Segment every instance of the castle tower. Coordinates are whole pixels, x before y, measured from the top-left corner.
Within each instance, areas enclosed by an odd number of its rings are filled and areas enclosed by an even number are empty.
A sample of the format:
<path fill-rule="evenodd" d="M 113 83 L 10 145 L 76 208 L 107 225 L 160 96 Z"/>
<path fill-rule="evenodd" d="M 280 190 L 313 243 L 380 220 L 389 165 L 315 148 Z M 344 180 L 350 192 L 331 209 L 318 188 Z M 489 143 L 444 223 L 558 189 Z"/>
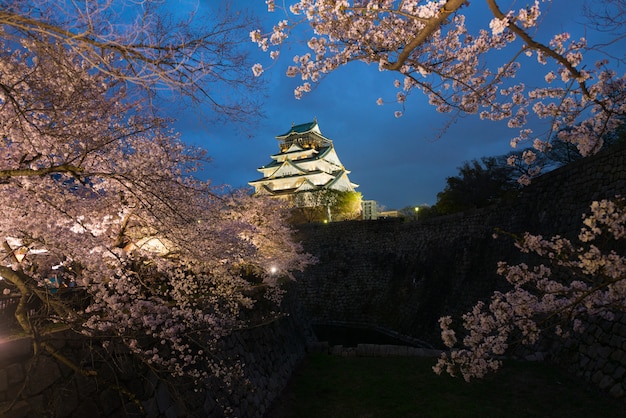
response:
<path fill-rule="evenodd" d="M 249 182 L 255 189 L 255 193 L 279 197 L 292 195 L 301 192 L 313 192 L 327 189 L 341 191 L 353 191 L 359 186 L 350 181 L 348 177 L 349 171 L 342 165 L 337 155 L 331 140 L 323 136 L 316 121 L 293 126 L 289 131 L 275 137 L 279 142 L 279 153 L 271 156 L 272 162 L 257 169 L 262 173 L 262 178 Z"/>

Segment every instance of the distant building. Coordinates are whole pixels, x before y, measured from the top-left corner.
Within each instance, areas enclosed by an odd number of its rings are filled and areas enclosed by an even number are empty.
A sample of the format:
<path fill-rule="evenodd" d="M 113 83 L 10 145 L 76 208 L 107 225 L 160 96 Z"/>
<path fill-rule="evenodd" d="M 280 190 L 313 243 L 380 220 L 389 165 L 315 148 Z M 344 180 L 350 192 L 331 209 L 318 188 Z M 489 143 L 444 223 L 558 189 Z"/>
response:
<path fill-rule="evenodd" d="M 392 210 L 388 211 L 383 211 L 378 214 L 378 218 L 400 218 L 404 217 L 404 214 L 397 210 Z"/>
<path fill-rule="evenodd" d="M 326 190 L 353 191 L 359 186 L 348 179 L 349 171 L 345 169 L 338 157 L 332 141 L 323 136 L 316 120 L 312 122 L 293 126 L 284 134 L 275 137 L 279 142 L 279 153 L 271 156 L 272 162 L 257 169 L 262 173 L 262 177 L 248 183 L 255 188 L 255 194 L 268 195 L 278 197 L 287 197 L 302 192 L 313 192 Z"/>
<path fill-rule="evenodd" d="M 379 215 L 377 202 L 374 200 L 364 200 L 361 202 L 362 212 L 362 218 L 365 220 L 373 220 L 378 219 Z"/>

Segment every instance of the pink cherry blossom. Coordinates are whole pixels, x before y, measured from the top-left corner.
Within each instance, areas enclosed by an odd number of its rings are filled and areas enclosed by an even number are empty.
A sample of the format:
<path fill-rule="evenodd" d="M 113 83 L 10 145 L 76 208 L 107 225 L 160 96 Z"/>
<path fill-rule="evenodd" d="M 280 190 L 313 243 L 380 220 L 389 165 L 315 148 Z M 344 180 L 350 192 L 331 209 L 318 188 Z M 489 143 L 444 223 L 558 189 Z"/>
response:
<path fill-rule="evenodd" d="M 440 319 L 443 343 L 452 350 L 442 355 L 434 369 L 437 373 L 446 372 L 452 375 L 459 373 L 467 380 L 482 376 L 500 367 L 497 357 L 505 354 L 515 338 L 522 344 L 534 344 L 541 334 L 553 329 L 558 336 L 567 337 L 570 333 L 584 331 L 584 317 L 597 316 L 611 320 L 616 312 L 623 311 L 626 306 L 626 256 L 613 250 L 601 250 L 598 246 L 588 243 L 599 238 L 617 241 L 626 238 L 626 202 L 625 198 L 592 202 L 590 214 L 585 215 L 579 237 L 580 245 L 575 245 L 567 239 L 557 236 L 547 240 L 540 236 L 527 233 L 515 243 L 522 252 L 537 254 L 550 265 L 538 264 L 532 267 L 524 263 L 510 265 L 504 262 L 499 262 L 497 272 L 507 280 L 512 287 L 507 293 L 494 292 L 488 305 L 482 302 L 477 303 L 472 311 L 462 316 L 465 334 L 460 347 L 455 346 L 456 334 L 452 328 L 453 322 L 449 315 Z"/>
<path fill-rule="evenodd" d="M 112 350 L 120 343 L 156 371 L 175 376 L 186 375 L 202 383 L 212 374 L 228 384 L 241 372 L 241 364 L 225 365 L 215 359 L 219 340 L 234 330 L 279 318 L 278 308 L 284 292 L 280 285 L 313 261 L 292 238 L 292 230 L 283 222 L 286 208 L 279 201 L 253 197 L 247 190 L 230 190 L 193 177 L 208 159 L 204 151 L 185 144 L 150 102 L 155 98 L 133 84 L 145 82 L 148 88 L 161 70 L 145 67 L 132 78 L 131 61 L 119 65 L 114 52 L 109 58 L 105 48 L 98 50 L 105 63 L 94 61 L 90 50 L 75 46 L 85 39 L 78 31 L 71 46 L 41 33 L 27 37 L 28 28 L 8 29 L 7 14 L 21 12 L 22 23 L 53 32 L 56 15 L 47 3 L 14 2 L 12 7 L 0 11 L 0 22 L 6 36 L 24 35 L 16 43 L 2 37 L 0 67 L 0 181 L 2 209 L 0 231 L 3 289 L 20 297 L 15 317 L 25 334 L 32 335 L 36 350 L 44 349 L 46 329 L 54 322 L 101 341 L 103 350 Z M 165 77 L 173 77 L 178 70 L 189 76 L 180 88 L 193 87 L 195 61 L 178 63 L 186 69 L 176 69 L 176 57 L 170 56 Z M 31 322 L 26 302 L 39 300 L 45 307 L 46 315 Z M 100 16 L 86 13 L 71 17 L 79 27 L 83 18 Z M 109 39 L 121 42 L 124 34 L 110 32 Z M 73 299 L 58 297 L 65 291 L 77 296 Z M 243 313 L 257 309 L 257 320 Z M 90 34 L 88 39 L 102 41 L 98 34 Z M 268 272 L 273 265 L 279 269 L 275 275 Z M 117 50 L 131 46 L 115 43 Z M 93 21 L 95 31 L 103 21 Z M 112 22 L 107 22 L 106 30 L 113 30 Z"/>
<path fill-rule="evenodd" d="M 308 27 L 313 32 L 307 43 L 311 53 L 306 60 L 298 60 L 287 71 L 289 77 L 299 75 L 304 84 L 293 92 L 298 99 L 326 74 L 354 61 L 376 64 L 380 70 L 397 72 L 403 77 L 393 82 L 394 88 L 398 89 L 397 102 L 403 109 L 412 93 L 422 92 L 439 112 L 448 113 L 455 111 L 468 114 L 479 114 L 481 119 L 497 121 L 506 120 L 510 128 L 520 129 L 519 135 L 510 142 L 514 147 L 521 141 L 538 139 L 549 145 L 554 138 L 552 134 L 558 132 L 558 139 L 575 144 L 582 155 L 592 155 L 602 147 L 604 136 L 613 131 L 623 122 L 626 111 L 626 78 L 607 67 L 607 60 L 592 62 L 592 54 L 585 38 L 575 39 L 568 33 L 543 34 L 538 30 L 548 9 L 546 2 L 535 1 L 518 9 L 515 2 L 506 9 L 495 0 L 485 0 L 492 17 L 488 26 L 470 31 L 466 25 L 465 10 L 474 8 L 476 3 L 463 0 L 383 0 L 330 2 L 323 0 L 301 0 L 286 3 L 281 17 L 288 16 L 270 31 L 256 30 L 254 41 L 264 50 L 268 50 L 268 42 L 276 48 L 292 39 L 295 26 Z M 546 68 L 543 75 L 546 85 L 530 88 L 516 81 L 516 75 L 529 63 L 526 57 L 533 57 Z M 527 126 L 531 116 L 543 119 L 547 125 L 542 138 Z M 529 183 L 532 176 L 539 174 L 540 166 L 528 171 L 521 183 Z M 501 63 L 491 51 L 506 50 L 510 52 Z"/>

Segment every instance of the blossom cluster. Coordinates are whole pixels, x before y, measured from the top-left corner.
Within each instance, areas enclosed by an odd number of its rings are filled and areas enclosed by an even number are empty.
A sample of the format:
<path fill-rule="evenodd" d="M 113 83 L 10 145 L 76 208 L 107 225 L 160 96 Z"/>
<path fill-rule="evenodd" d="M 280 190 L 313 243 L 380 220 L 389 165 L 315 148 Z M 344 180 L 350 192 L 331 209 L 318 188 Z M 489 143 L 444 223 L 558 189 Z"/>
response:
<path fill-rule="evenodd" d="M 606 62 L 590 63 L 585 59 L 588 48 L 585 38 L 573 39 L 569 33 L 558 33 L 547 39 L 535 39 L 533 34 L 540 25 L 544 1 L 535 0 L 530 6 L 502 11 L 495 2 L 488 2 L 494 16 L 488 27 L 471 34 L 466 25 L 463 7 L 474 7 L 470 3 L 462 0 L 435 1 L 417 0 L 407 1 L 389 0 L 349 1 L 299 0 L 284 11 L 292 20 L 282 20 L 267 35 L 258 30 L 251 32 L 252 40 L 276 59 L 275 53 L 288 39 L 296 26 L 307 25 L 314 31 L 307 43 L 310 52 L 294 57 L 294 64 L 286 71 L 289 77 L 299 76 L 303 83 L 294 90 L 295 98 L 300 98 L 327 74 L 353 61 L 375 64 L 382 70 L 398 71 L 404 78 L 395 84 L 399 91 L 396 101 L 402 106 L 411 93 L 418 91 L 427 95 L 431 104 L 444 113 L 456 111 L 471 114 L 479 114 L 482 119 L 497 121 L 506 120 L 509 127 L 519 129 L 521 133 L 511 141 L 513 146 L 523 141 L 541 139 L 545 144 L 553 140 L 552 133 L 558 132 L 558 139 L 575 144 L 583 156 L 595 153 L 602 147 L 603 137 L 621 124 L 626 113 L 626 76 L 620 76 L 606 66 Z M 545 87 L 529 88 L 515 79 L 523 65 L 531 66 L 533 56 L 544 69 Z M 518 48 L 514 59 L 499 66 L 490 65 L 485 58 L 491 51 Z M 530 116 L 546 120 L 546 132 L 535 132 L 527 127 Z M 520 181 L 526 183 L 540 171 L 535 170 Z M 254 70 L 255 75 L 261 75 L 259 63 Z"/>
<path fill-rule="evenodd" d="M 478 302 L 472 311 L 462 316 L 465 335 L 460 348 L 456 346 L 457 336 L 450 317 L 440 318 L 443 342 L 451 350 L 440 357 L 434 371 L 438 373 L 446 372 L 452 375 L 459 373 L 468 381 L 472 378 L 481 377 L 499 367 L 501 357 L 513 343 L 532 344 L 547 330 L 553 329 L 557 335 L 566 336 L 584 330 L 584 320 L 594 315 L 611 320 L 616 312 L 626 310 L 626 256 L 623 245 L 613 246 L 622 249 L 619 253 L 615 249 L 603 250 L 592 243 L 601 237 L 613 243 L 621 242 L 626 236 L 626 199 L 618 196 L 613 199 L 592 202 L 590 214 L 584 216 L 579 238 L 580 244 L 576 245 L 566 238 L 556 236 L 548 240 L 539 235 L 525 234 L 515 244 L 522 252 L 535 254 L 548 262 L 532 267 L 523 262 L 514 266 L 501 261 L 498 265 L 498 273 L 506 278 L 512 289 L 505 293 L 495 292 L 491 297 L 489 304 Z"/>
<path fill-rule="evenodd" d="M 169 128 L 165 121 L 144 110 L 121 82 L 89 67 L 80 55 L 61 49 L 56 57 L 40 53 L 38 44 L 25 42 L 17 50 L 0 44 L 5 54 L 0 63 L 0 84 L 11 87 L 0 91 L 0 178 L 2 182 L 0 229 L 3 287 L 27 300 L 39 298 L 50 314 L 37 324 L 23 322 L 26 333 L 44 333 L 31 327 L 48 325 L 51 320 L 101 340 L 105 349 L 120 341 L 155 370 L 161 370 L 175 376 L 186 375 L 202 382 L 212 374 L 229 383 L 244 364 L 227 364 L 219 361 L 218 341 L 236 329 L 254 325 L 244 313 L 261 305 L 273 306 L 264 315 L 270 319 L 278 312 L 282 294 L 281 280 L 289 280 L 292 271 L 301 270 L 313 261 L 292 238 L 292 230 L 281 221 L 285 207 L 275 200 L 252 197 L 246 190 L 227 190 L 191 176 L 206 159 L 204 152 L 184 144 Z M 59 291 L 82 295 L 81 303 L 74 305 L 69 298 L 58 298 Z M 262 287 L 258 297 L 251 290 Z"/>

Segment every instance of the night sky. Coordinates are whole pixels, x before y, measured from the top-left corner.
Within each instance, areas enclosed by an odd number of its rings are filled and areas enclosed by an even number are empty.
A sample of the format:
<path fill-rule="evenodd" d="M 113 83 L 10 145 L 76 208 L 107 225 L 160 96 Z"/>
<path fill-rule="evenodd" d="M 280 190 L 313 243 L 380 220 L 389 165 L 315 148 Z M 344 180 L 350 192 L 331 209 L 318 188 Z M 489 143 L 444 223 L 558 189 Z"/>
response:
<path fill-rule="evenodd" d="M 268 83 L 268 96 L 261 102 L 265 117 L 252 129 L 244 129 L 234 124 L 218 125 L 200 123 L 192 114 L 180 118 L 175 127 L 182 135 L 183 140 L 207 149 L 213 160 L 202 175 L 217 184 L 226 184 L 236 187 L 247 187 L 247 182 L 259 178 L 261 174 L 255 169 L 271 161 L 269 156 L 278 152 L 278 143 L 274 136 L 287 132 L 293 124 L 307 123 L 316 118 L 323 134 L 333 141 L 339 157 L 350 174 L 350 180 L 358 185 L 364 199 L 374 200 L 387 209 L 435 203 L 437 193 L 444 189 L 446 178 L 457 174 L 457 168 L 465 161 L 486 156 L 505 154 L 510 151 L 509 141 L 518 131 L 507 128 L 505 123 L 482 121 L 476 116 L 464 116 L 443 131 L 451 116 L 440 114 L 427 103 L 427 96 L 415 94 L 409 95 L 402 118 L 395 118 L 394 111 L 402 109 L 394 101 L 396 90 L 392 82 L 400 77 L 397 73 L 379 72 L 377 66 L 353 63 L 328 76 L 311 92 L 296 100 L 292 94 L 300 79 L 286 77 L 285 71 L 293 55 L 302 51 L 294 46 L 292 51 L 284 49 L 278 62 L 264 72 L 262 79 Z M 562 31 L 581 33 L 584 18 L 580 16 L 582 0 L 554 0 L 538 38 L 547 43 L 547 34 Z M 235 7 L 251 7 L 265 22 L 264 30 L 272 26 L 281 16 L 266 13 L 264 0 L 233 1 Z M 486 28 L 491 18 L 482 1 L 473 1 L 469 9 L 464 9 L 469 22 L 480 22 Z M 543 80 L 532 80 L 535 58 L 528 58 L 522 64 L 521 74 L 529 85 Z M 255 60 L 266 67 L 273 62 L 250 42 L 248 46 Z M 389 103 L 382 106 L 375 104 L 380 96 Z M 516 51 L 504 51 L 507 57 Z M 494 55 L 493 59 L 502 62 L 502 58 Z M 597 40 L 586 34 L 591 43 Z"/>

